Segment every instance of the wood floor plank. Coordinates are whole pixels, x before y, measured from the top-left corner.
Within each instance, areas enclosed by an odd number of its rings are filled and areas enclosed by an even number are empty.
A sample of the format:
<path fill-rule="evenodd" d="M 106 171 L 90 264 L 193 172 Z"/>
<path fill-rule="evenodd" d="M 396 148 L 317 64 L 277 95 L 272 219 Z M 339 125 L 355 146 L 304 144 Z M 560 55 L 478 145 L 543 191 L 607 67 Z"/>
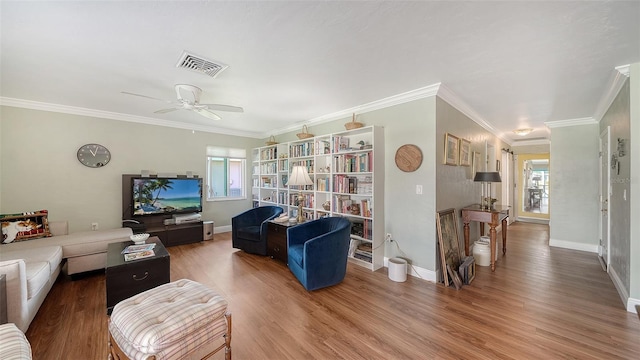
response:
<path fill-rule="evenodd" d="M 409 276 L 406 282 L 398 283 L 389 280 L 385 268 L 375 273 L 349 263 L 346 279 L 336 286 L 308 293 L 284 264 L 270 258 L 248 254 L 231 248 L 230 233 L 216 234 L 215 240 L 169 248 L 171 256 L 171 280 L 189 278 L 207 285 L 225 297 L 233 314 L 233 358 L 238 359 L 564 359 L 637 359 L 640 352 L 640 321 L 637 316 L 626 311 L 611 280 L 602 270 L 595 254 L 548 247 L 548 226 L 536 224 L 515 223 L 509 227 L 508 253 L 498 259 L 495 273 L 487 267 L 477 267 L 476 280 L 459 291 Z M 48 296 L 27 333 L 35 359 L 105 359 L 107 354 L 107 326 L 105 280 L 103 274 L 96 273 L 75 281 L 61 276 Z M 217 354 L 212 359 L 224 359 L 224 354 Z"/>

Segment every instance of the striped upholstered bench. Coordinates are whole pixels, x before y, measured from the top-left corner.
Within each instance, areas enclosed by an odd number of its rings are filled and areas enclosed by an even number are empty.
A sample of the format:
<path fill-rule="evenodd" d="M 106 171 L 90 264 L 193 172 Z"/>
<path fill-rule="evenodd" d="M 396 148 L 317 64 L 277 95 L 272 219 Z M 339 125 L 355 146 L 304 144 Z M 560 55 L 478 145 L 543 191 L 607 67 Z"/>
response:
<path fill-rule="evenodd" d="M 139 360 L 146 359 L 199 359 L 206 358 L 224 348 L 227 360 L 231 360 L 231 315 L 227 310 L 227 301 L 214 291 L 199 283 L 187 279 L 183 279 L 156 287 L 122 301 L 114 307 L 109 323 L 109 338 L 110 358 Z"/>
<path fill-rule="evenodd" d="M 30 345 L 24 333 L 18 329 L 16 325 L 12 323 L 8 323 L 0 325 L 0 359 L 5 360 L 23 360 L 32 359 L 32 354 Z"/>

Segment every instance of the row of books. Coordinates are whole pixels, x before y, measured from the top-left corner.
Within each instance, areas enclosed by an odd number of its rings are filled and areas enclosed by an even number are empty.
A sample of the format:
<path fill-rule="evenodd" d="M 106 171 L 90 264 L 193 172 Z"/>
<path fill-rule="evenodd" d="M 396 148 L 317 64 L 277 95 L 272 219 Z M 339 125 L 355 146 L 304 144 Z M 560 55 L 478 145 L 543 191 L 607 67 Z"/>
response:
<path fill-rule="evenodd" d="M 304 166 L 306 167 L 309 174 L 315 173 L 314 172 L 314 161 L 312 160 L 297 160 L 295 161 L 291 161 L 290 163 L 290 167 L 293 168 L 293 166 Z"/>
<path fill-rule="evenodd" d="M 329 154 L 331 153 L 331 147 L 330 149 L 331 144 L 330 141 L 326 140 L 317 140 L 315 143 L 315 153 L 316 155 Z"/>
<path fill-rule="evenodd" d="M 371 243 L 358 240 L 354 239 L 351 239 L 350 247 L 349 252 L 349 256 L 358 259 L 371 263 L 372 261 L 372 245 Z"/>
<path fill-rule="evenodd" d="M 314 198 L 314 194 L 302 194 L 303 207 L 309 208 L 313 208 L 315 203 Z M 298 206 L 298 198 L 299 194 L 290 194 L 289 203 L 291 205 Z"/>
<path fill-rule="evenodd" d="M 352 222 L 351 230 L 351 234 L 367 240 L 372 240 L 372 221 L 368 219 L 356 221 Z"/>
<path fill-rule="evenodd" d="M 351 199 L 349 195 L 334 195 L 333 200 L 333 212 L 335 212 L 350 215 L 354 215 L 366 217 L 371 217 L 372 214 L 371 209 L 371 201 L 368 199 L 362 199 L 358 200 L 354 199 Z"/>
<path fill-rule="evenodd" d="M 368 195 L 371 195 L 373 188 L 370 176 L 362 177 L 360 178 L 352 176 L 342 175 L 335 175 L 333 179 L 333 192 Z"/>
<path fill-rule="evenodd" d="M 350 177 L 345 175 L 334 175 L 333 180 L 333 191 L 341 193 L 349 193 L 353 194 L 357 193 L 357 185 L 358 179 L 354 177 Z"/>
<path fill-rule="evenodd" d="M 277 172 L 277 165 L 274 161 L 274 163 L 265 163 L 260 165 L 260 173 L 263 174 L 276 174 Z"/>
<path fill-rule="evenodd" d="M 306 142 L 308 143 L 294 144 L 290 145 L 289 149 L 289 153 L 290 157 L 314 156 L 314 144 L 310 142 Z"/>
<path fill-rule="evenodd" d="M 277 148 L 275 147 L 272 148 L 262 149 L 260 153 L 260 160 L 273 160 L 277 158 Z"/>
<path fill-rule="evenodd" d="M 326 178 L 318 178 L 316 181 L 316 190 L 319 191 L 329 191 L 330 186 L 329 181 L 330 183 L 330 179 L 325 177 Z"/>
<path fill-rule="evenodd" d="M 278 161 L 278 170 L 281 172 L 288 172 L 289 167 L 288 166 L 289 164 L 288 159 L 282 159 Z"/>
<path fill-rule="evenodd" d="M 333 157 L 333 167 L 335 170 L 335 172 L 373 172 L 373 165 L 372 163 L 373 157 L 371 152 L 365 152 L 367 153 L 355 154 L 351 154 L 337 155 Z"/>

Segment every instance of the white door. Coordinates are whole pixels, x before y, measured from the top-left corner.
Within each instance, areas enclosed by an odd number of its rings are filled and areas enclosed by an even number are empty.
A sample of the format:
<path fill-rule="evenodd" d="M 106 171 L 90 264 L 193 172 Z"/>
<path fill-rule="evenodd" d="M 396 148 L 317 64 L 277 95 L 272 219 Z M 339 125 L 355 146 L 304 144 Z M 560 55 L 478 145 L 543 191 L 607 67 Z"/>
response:
<path fill-rule="evenodd" d="M 608 272 L 609 256 L 610 221 L 608 211 L 609 200 L 611 192 L 610 189 L 610 160 L 609 156 L 610 152 L 609 148 L 610 132 L 610 128 L 608 127 L 600 134 L 600 198 L 601 214 L 600 231 L 599 258 L 604 270 Z"/>
<path fill-rule="evenodd" d="M 501 167 L 500 172 L 503 184 L 502 185 L 502 200 L 503 204 L 509 206 L 510 210 L 508 221 L 509 225 L 515 221 L 514 206 L 514 198 L 513 194 L 514 188 L 513 160 L 513 155 L 507 151 L 503 151 L 502 154 Z"/>

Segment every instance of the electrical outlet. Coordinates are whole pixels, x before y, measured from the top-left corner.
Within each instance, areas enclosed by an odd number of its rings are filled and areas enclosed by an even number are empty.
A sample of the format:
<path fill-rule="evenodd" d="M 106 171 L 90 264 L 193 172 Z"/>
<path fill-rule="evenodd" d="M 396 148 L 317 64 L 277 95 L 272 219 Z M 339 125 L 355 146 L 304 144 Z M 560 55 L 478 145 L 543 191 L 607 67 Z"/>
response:
<path fill-rule="evenodd" d="M 95 222 L 91 224 L 91 227 L 92 231 L 97 231 L 99 227 L 99 226 L 97 222 Z"/>
<path fill-rule="evenodd" d="M 423 189 L 422 185 L 416 185 L 416 194 L 422 195 L 423 193 Z"/>
<path fill-rule="evenodd" d="M 391 233 L 387 233 L 385 238 L 385 242 L 386 241 L 392 242 L 393 241 L 392 236 L 392 234 Z"/>

